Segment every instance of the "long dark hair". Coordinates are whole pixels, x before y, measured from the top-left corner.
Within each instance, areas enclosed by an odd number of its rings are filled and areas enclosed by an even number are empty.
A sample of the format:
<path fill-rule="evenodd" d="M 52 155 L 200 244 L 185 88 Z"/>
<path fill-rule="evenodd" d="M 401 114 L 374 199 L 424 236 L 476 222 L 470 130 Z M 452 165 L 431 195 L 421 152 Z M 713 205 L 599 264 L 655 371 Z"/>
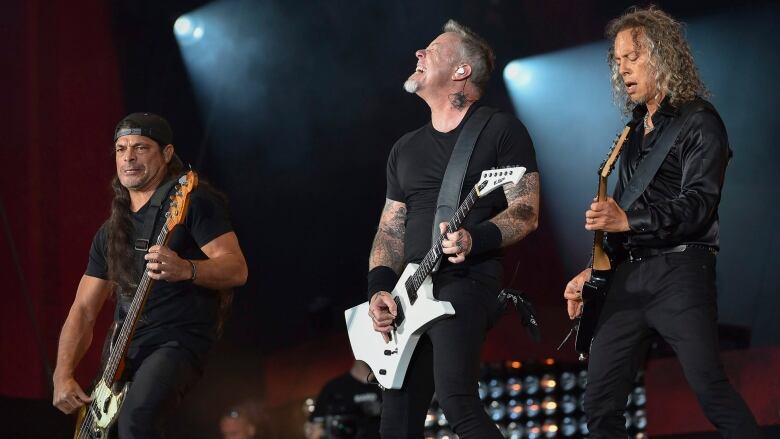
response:
<path fill-rule="evenodd" d="M 111 184 L 114 196 L 112 200 L 110 216 L 106 223 L 107 241 L 108 277 L 115 285 L 116 294 L 124 298 L 131 298 L 134 294 L 137 287 L 137 276 L 141 273 L 135 273 L 133 236 L 133 227 L 130 214 L 131 210 L 129 190 L 120 183 L 118 176 L 114 175 Z M 218 290 L 219 306 L 217 329 L 217 336 L 221 335 L 224 321 L 231 305 L 233 296 L 233 289 Z M 167 170 L 164 181 L 181 176 L 187 168 L 175 153 L 167 166 Z M 226 202 L 226 197 L 220 192 L 215 190 L 208 182 L 199 178 L 198 186 L 207 188 L 217 194 Z M 161 154 L 164 147 L 158 144 Z"/>

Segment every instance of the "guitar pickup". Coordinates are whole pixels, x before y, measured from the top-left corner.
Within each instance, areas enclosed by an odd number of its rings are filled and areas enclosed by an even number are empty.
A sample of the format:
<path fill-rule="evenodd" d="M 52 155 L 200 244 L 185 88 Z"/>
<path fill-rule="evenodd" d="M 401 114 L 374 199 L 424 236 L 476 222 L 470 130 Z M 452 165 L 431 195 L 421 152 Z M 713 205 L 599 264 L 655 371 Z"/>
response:
<path fill-rule="evenodd" d="M 400 297 L 396 296 L 394 300 L 396 304 L 396 316 L 394 322 L 394 326 L 397 327 L 402 324 L 405 318 L 402 305 L 401 304 Z"/>

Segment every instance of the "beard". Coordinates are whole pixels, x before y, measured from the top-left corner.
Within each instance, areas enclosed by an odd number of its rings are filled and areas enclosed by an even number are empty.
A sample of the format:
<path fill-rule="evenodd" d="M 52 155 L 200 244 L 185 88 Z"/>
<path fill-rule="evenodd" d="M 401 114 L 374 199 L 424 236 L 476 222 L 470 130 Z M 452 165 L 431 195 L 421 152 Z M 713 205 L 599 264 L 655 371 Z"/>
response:
<path fill-rule="evenodd" d="M 403 87 L 406 92 L 413 94 L 417 92 L 419 90 L 420 86 L 419 82 L 413 79 L 409 79 L 404 82 Z"/>

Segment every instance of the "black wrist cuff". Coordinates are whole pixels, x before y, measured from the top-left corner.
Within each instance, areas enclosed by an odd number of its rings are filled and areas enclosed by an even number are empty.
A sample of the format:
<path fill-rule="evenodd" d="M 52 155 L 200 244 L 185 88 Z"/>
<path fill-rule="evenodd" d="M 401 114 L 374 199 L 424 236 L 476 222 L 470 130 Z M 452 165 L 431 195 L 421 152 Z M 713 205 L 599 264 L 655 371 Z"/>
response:
<path fill-rule="evenodd" d="M 380 291 L 392 292 L 399 277 L 394 270 L 386 266 L 377 266 L 368 272 L 367 278 L 368 282 L 368 299 L 370 300 L 374 294 Z"/>
<path fill-rule="evenodd" d="M 501 231 L 496 225 L 489 221 L 485 221 L 473 226 L 464 227 L 471 235 L 472 244 L 471 248 L 470 255 L 479 255 L 501 247 L 502 239 Z"/>

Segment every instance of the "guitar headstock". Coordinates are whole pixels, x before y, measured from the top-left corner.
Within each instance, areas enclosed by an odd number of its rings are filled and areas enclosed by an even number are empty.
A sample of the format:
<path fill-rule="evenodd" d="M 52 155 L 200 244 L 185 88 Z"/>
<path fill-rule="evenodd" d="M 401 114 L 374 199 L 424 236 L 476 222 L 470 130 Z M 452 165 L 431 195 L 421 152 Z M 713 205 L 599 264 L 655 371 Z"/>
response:
<path fill-rule="evenodd" d="M 523 167 L 506 167 L 483 171 L 480 180 L 476 186 L 476 192 L 479 197 L 483 197 L 497 188 L 509 183 L 516 184 L 527 170 Z"/>
<path fill-rule="evenodd" d="M 189 202 L 189 194 L 197 187 L 198 181 L 198 175 L 191 170 L 180 177 L 175 188 L 175 192 L 171 197 L 171 202 L 168 210 L 166 214 L 166 223 L 165 225 L 168 230 L 172 230 L 177 224 L 181 224 L 184 220 Z"/>
<path fill-rule="evenodd" d="M 623 130 L 621 134 L 617 136 L 607 156 L 599 168 L 598 174 L 604 178 L 608 177 L 612 171 L 619 156 L 626 139 L 630 131 L 630 129 L 627 125 Z"/>

